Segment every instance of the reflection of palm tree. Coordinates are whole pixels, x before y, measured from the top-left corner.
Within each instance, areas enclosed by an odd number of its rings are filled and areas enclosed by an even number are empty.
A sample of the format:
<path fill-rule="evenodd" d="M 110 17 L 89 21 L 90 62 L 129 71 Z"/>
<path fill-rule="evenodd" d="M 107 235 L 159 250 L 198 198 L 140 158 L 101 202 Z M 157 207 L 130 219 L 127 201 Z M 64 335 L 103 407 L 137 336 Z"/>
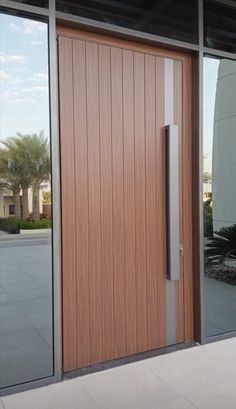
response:
<path fill-rule="evenodd" d="M 207 171 L 203 173 L 203 183 L 210 184 L 212 180 L 212 176 L 210 172 Z"/>
<path fill-rule="evenodd" d="M 1 186 L 4 189 L 11 190 L 14 196 L 15 202 L 15 217 L 21 217 L 20 200 L 20 195 L 19 197 L 21 182 L 22 180 L 20 176 L 20 162 L 15 149 L 8 147 L 8 149 L 4 149 L 0 150 L 0 173 L 2 181 Z M 7 148 L 7 142 L 4 142 L 4 144 Z"/>
<path fill-rule="evenodd" d="M 29 215 L 28 202 L 28 188 L 32 185 L 33 195 L 33 200 L 32 205 L 33 211 L 32 216 L 34 220 L 39 220 L 40 215 L 39 208 L 39 192 L 40 184 L 45 180 L 49 180 L 50 168 L 50 163 L 49 144 L 48 139 L 44 135 L 42 131 L 39 135 L 35 134 L 31 135 L 23 135 L 19 133 L 16 136 L 7 138 L 6 140 L 1 143 L 6 147 L 0 151 L 0 174 L 10 185 L 11 190 L 16 193 L 16 197 L 19 197 L 20 187 L 23 192 L 22 202 L 23 212 L 23 218 L 27 219 Z"/>
<path fill-rule="evenodd" d="M 18 192 L 17 196 L 18 199 L 20 187 L 23 193 L 22 200 L 22 215 L 23 219 L 27 219 L 29 215 L 28 194 L 28 189 L 31 184 L 32 179 L 28 167 L 28 159 L 25 153 L 24 136 L 18 133 L 16 136 L 8 138 L 1 143 L 5 146 L 5 154 L 8 158 L 8 167 L 9 171 L 6 179 L 17 176 L 18 188 Z"/>
<path fill-rule="evenodd" d="M 33 220 L 39 220 L 40 215 L 39 202 L 39 196 L 40 186 L 43 181 L 49 180 L 50 172 L 50 165 L 49 142 L 42 131 L 39 135 L 35 134 L 26 136 L 24 141 L 25 145 L 25 152 L 28 156 L 30 158 L 28 164 L 30 173 L 32 180 L 33 199 L 32 206 L 32 216 Z"/>
<path fill-rule="evenodd" d="M 219 264 L 223 263 L 227 259 L 236 259 L 236 224 L 228 227 L 223 227 L 218 231 L 214 232 L 214 236 L 207 245 L 206 252 L 205 250 L 206 262 L 209 264 Z"/>

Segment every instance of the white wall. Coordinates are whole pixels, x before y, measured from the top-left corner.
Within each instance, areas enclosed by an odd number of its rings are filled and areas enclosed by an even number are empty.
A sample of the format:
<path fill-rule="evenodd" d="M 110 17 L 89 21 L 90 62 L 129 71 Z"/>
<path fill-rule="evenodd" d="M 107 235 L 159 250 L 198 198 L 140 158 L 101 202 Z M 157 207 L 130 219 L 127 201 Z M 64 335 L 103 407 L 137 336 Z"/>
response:
<path fill-rule="evenodd" d="M 226 60 L 222 60 L 219 66 L 214 119 L 213 154 L 212 174 L 213 178 L 212 182 L 213 204 L 213 227 L 214 231 L 219 229 L 224 226 L 229 226 L 236 223 L 236 62 Z"/>

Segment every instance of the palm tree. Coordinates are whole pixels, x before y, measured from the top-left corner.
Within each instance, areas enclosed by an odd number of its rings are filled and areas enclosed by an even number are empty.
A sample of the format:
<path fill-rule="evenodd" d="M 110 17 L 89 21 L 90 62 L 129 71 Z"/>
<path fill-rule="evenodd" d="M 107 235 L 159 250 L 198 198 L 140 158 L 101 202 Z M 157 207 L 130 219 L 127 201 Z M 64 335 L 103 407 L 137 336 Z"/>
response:
<path fill-rule="evenodd" d="M 16 207 L 15 216 L 18 218 L 22 217 L 21 216 L 20 191 L 20 185 L 19 170 L 17 165 L 13 164 L 11 156 L 9 155 L 9 151 L 8 151 L 4 149 L 0 150 L 0 169 L 1 183 L 1 187 L 12 191 L 15 201 L 15 209 Z"/>
<path fill-rule="evenodd" d="M 4 149 L 1 150 L 2 157 L 5 157 L 4 174 L 6 180 L 10 182 L 12 191 L 15 196 L 16 202 L 16 208 L 18 208 L 20 202 L 20 198 L 18 199 L 21 188 L 23 193 L 22 200 L 22 219 L 28 219 L 29 215 L 28 193 L 28 189 L 31 184 L 32 179 L 29 168 L 28 163 L 28 158 L 25 154 L 24 136 L 20 134 L 15 135 L 17 136 L 10 137 L 0 143 L 4 144 Z M 21 216 L 17 210 L 17 217 Z"/>
<path fill-rule="evenodd" d="M 211 183 L 212 179 L 212 176 L 210 172 L 207 171 L 203 173 L 203 182 L 207 184 Z"/>
<path fill-rule="evenodd" d="M 29 135 L 20 135 L 23 150 L 22 154 L 27 161 L 27 168 L 31 178 L 32 194 L 32 220 L 39 220 L 40 216 L 39 199 L 40 186 L 43 181 L 49 180 L 50 176 L 50 158 L 49 143 L 48 138 L 45 137 L 42 130 L 39 135 L 35 134 Z"/>
<path fill-rule="evenodd" d="M 2 173 L 11 186 L 11 190 L 19 196 L 20 187 L 23 193 L 22 202 L 23 212 L 22 216 L 25 220 L 29 217 L 28 198 L 28 190 L 31 185 L 32 189 L 32 220 L 39 220 L 40 216 L 39 201 L 39 196 L 40 186 L 43 181 L 49 180 L 50 174 L 50 155 L 48 138 L 45 137 L 42 130 L 39 135 L 35 134 L 29 135 L 25 135 L 18 133 L 16 136 L 10 137 L 1 142 L 5 147 L 1 151 L 0 167 L 2 162 Z"/>
<path fill-rule="evenodd" d="M 219 264 L 223 263 L 227 259 L 231 259 L 236 260 L 236 223 L 231 226 L 227 227 L 223 227 L 218 231 L 214 232 L 214 236 L 207 245 L 207 248 L 205 252 L 206 264 Z"/>

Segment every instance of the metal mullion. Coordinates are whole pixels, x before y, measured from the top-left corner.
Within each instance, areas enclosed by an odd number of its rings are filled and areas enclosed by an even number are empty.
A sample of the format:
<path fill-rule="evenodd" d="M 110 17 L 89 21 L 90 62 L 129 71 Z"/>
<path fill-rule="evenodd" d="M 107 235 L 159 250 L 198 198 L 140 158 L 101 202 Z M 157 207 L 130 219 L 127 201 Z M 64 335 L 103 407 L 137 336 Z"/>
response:
<path fill-rule="evenodd" d="M 61 204 L 60 192 L 61 188 L 60 181 L 60 158 L 59 135 L 58 91 L 58 70 L 57 47 L 56 21 L 55 16 L 55 0 L 50 0 L 49 5 L 49 76 L 50 80 L 49 84 L 50 90 L 50 118 L 51 140 L 52 177 L 53 219 L 53 240 L 52 244 L 53 248 L 53 312 L 54 351 L 54 374 L 56 382 L 62 380 L 62 344 L 61 295 Z"/>
<path fill-rule="evenodd" d="M 199 75 L 198 79 L 199 83 L 198 93 L 199 97 L 198 105 L 199 123 L 199 141 L 198 150 L 199 156 L 198 182 L 199 198 L 199 215 L 198 213 L 199 221 L 199 270 L 200 274 L 199 281 L 199 340 L 203 344 L 205 336 L 204 332 L 205 316 L 204 311 L 205 307 L 204 300 L 204 294 L 205 290 L 204 283 L 204 237 L 203 233 L 204 231 L 203 208 L 203 203 L 202 199 L 203 195 L 203 60 L 204 54 L 203 50 L 204 46 L 204 15 L 203 0 L 198 0 L 199 26 L 199 43 L 200 51 L 199 49 L 198 69 Z"/>
<path fill-rule="evenodd" d="M 217 50 L 211 48 L 205 47 L 203 47 L 203 50 L 204 54 L 209 56 L 216 57 L 220 57 L 233 60 L 236 60 L 236 56 L 235 52 L 233 55 L 233 53 Z"/>
<path fill-rule="evenodd" d="M 236 331 L 233 331 L 224 333 L 216 335 L 215 335 L 208 337 L 205 338 L 204 343 L 206 344 L 208 343 L 221 341 L 236 337 Z"/>
<path fill-rule="evenodd" d="M 199 60 L 198 64 L 199 70 L 199 237 L 199 253 L 200 287 L 200 340 L 203 344 L 205 336 L 204 332 L 205 322 L 205 306 L 204 299 L 205 301 L 204 293 L 205 295 L 204 274 L 204 231 L 203 208 L 203 153 L 203 97 L 203 62 L 204 56 L 203 51 L 199 51 Z"/>
<path fill-rule="evenodd" d="M 55 379 L 54 376 L 51 376 L 32 381 L 26 382 L 12 386 L 7 386 L 0 389 L 0 398 L 17 393 L 19 393 L 30 390 L 50 385 L 55 383 Z"/>
<path fill-rule="evenodd" d="M 9 10 L 16 10 L 28 13 L 30 13 L 41 16 L 49 16 L 49 9 L 35 6 L 29 5 L 22 3 L 6 0 L 0 0 L 0 7 L 4 7 L 8 9 Z M 48 2 L 51 3 L 51 0 Z"/>

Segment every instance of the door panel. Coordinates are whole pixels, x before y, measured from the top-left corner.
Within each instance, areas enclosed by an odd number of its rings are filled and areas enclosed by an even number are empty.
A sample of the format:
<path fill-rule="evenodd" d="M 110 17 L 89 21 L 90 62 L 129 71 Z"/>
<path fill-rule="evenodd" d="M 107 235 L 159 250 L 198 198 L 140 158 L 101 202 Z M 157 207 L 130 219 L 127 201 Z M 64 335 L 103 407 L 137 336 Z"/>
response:
<path fill-rule="evenodd" d="M 71 29 L 59 27 L 59 70 L 62 198 L 63 310 L 63 359 L 65 371 L 165 346 L 173 342 L 183 342 L 192 339 L 191 197 L 190 67 L 191 61 L 189 56 Z M 170 118 L 170 112 L 174 123 L 179 125 L 180 177 L 180 214 L 180 239 L 184 246 L 184 254 L 181 258 L 181 276 L 179 282 L 166 281 L 165 169 L 164 128 Z M 171 87 L 167 80 L 169 74 L 172 82 Z"/>

